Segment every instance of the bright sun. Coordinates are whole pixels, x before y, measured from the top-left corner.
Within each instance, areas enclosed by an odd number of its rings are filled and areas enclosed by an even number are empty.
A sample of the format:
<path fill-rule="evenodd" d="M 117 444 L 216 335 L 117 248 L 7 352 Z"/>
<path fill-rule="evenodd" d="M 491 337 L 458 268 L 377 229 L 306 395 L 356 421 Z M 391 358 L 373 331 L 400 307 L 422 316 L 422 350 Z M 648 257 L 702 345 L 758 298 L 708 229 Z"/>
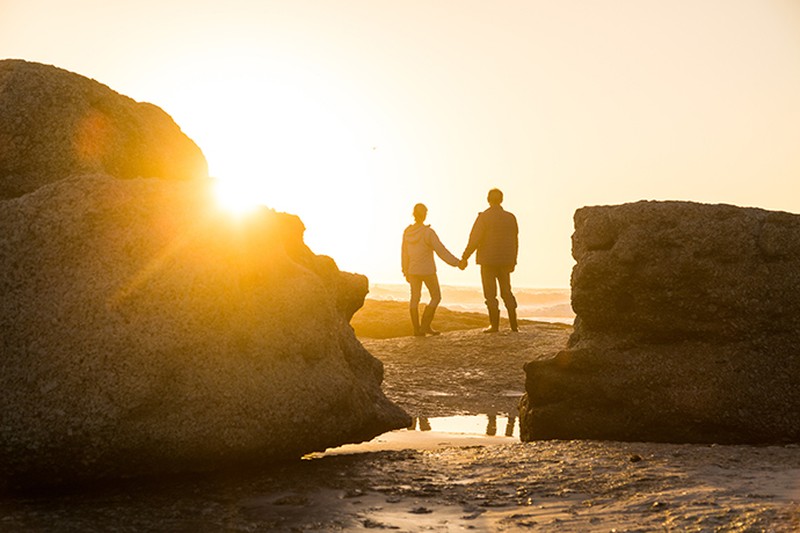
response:
<path fill-rule="evenodd" d="M 353 91 L 333 76 L 328 77 L 313 69 L 287 68 L 273 64 L 257 73 L 247 68 L 234 69 L 225 76 L 214 75 L 191 92 L 182 91 L 175 107 L 183 107 L 194 137 L 208 158 L 210 174 L 216 179 L 214 194 L 220 206 L 235 216 L 243 217 L 260 205 L 300 216 L 306 227 L 306 243 L 317 253 L 334 256 L 341 267 L 362 271 L 371 257 L 368 235 L 374 231 L 373 207 L 382 182 L 378 169 L 381 151 L 375 147 L 381 143 L 380 128 L 366 100 L 353 98 Z M 208 105 L 220 101 L 225 105 Z"/>
<path fill-rule="evenodd" d="M 234 213 L 245 213 L 259 204 L 299 214 L 330 210 L 337 197 L 346 192 L 348 198 L 364 194 L 371 188 L 369 167 L 374 159 L 373 136 L 361 102 L 352 102 L 332 90 L 329 84 L 322 84 L 316 79 L 298 79 L 290 74 L 274 79 L 263 74 L 235 81 L 236 95 L 229 95 L 231 81 L 203 84 L 204 91 L 194 94 L 194 108 L 203 109 L 203 120 L 192 125 L 208 159 L 211 173 L 217 180 L 216 195 L 221 205 Z M 224 100 L 225 106 L 208 106 L 206 102 Z M 188 105 L 188 95 L 182 103 Z"/>
<path fill-rule="evenodd" d="M 215 181 L 214 188 L 215 197 L 220 206 L 227 211 L 234 215 L 239 216 L 245 215 L 255 210 L 262 203 L 254 192 L 251 186 L 243 182 L 232 179 L 223 180 L 219 179 Z"/>

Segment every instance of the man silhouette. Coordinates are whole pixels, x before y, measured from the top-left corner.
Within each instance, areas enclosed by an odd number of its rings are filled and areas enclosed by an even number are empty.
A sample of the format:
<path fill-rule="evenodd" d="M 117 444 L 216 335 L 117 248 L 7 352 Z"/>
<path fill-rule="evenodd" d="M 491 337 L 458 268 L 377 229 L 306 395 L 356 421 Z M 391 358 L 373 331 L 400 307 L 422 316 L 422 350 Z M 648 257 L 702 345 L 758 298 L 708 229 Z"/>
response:
<path fill-rule="evenodd" d="M 503 200 L 503 193 L 496 188 L 489 191 L 487 198 L 490 207 L 479 214 L 472 228 L 467 246 L 462 255 L 459 267 L 464 269 L 471 254 L 477 250 L 476 260 L 481 268 L 481 278 L 484 297 L 489 313 L 490 327 L 483 332 L 494 333 L 499 331 L 500 316 L 497 295 L 498 285 L 500 290 L 500 295 L 506 307 L 512 331 L 518 331 L 518 326 L 516 313 L 517 303 L 511 289 L 510 275 L 515 269 L 518 251 L 518 227 L 516 217 L 501 207 Z"/>

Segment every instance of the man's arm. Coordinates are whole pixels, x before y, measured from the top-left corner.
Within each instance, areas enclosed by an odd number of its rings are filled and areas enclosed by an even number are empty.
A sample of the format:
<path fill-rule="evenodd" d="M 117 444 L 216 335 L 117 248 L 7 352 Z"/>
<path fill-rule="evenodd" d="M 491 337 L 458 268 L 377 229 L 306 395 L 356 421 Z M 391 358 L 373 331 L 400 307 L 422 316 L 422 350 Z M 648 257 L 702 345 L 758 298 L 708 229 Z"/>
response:
<path fill-rule="evenodd" d="M 474 223 L 470 235 L 468 243 L 462 255 L 462 261 L 466 261 L 477 248 L 482 238 L 484 230 L 483 226 L 484 226 L 483 220 L 481 214 L 479 214 Z"/>
<path fill-rule="evenodd" d="M 514 261 L 515 266 L 517 262 L 519 244 L 518 231 L 519 233 L 518 225 L 516 217 L 512 213 L 513 227 L 514 237 L 513 241 Z"/>

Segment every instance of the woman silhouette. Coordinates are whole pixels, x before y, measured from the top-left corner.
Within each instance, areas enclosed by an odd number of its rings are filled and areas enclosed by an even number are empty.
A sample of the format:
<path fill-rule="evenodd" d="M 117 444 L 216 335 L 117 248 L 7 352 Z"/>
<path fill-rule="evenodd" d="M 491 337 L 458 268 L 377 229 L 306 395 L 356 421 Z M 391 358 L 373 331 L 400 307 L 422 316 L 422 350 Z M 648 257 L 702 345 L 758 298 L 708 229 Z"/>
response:
<path fill-rule="evenodd" d="M 401 256 L 403 273 L 410 286 L 410 300 L 409 307 L 414 336 L 436 335 L 440 333 L 430 328 L 436 310 L 441 300 L 441 292 L 436 271 L 436 267 L 433 255 L 434 251 L 443 260 L 451 266 L 459 266 L 459 259 L 446 249 L 439 239 L 436 233 L 430 226 L 424 224 L 427 214 L 427 207 L 423 204 L 419 203 L 414 206 L 413 213 L 415 222 L 407 227 L 403 234 L 402 251 Z M 423 313 L 421 323 L 419 317 L 419 305 L 421 297 L 421 290 L 423 282 L 427 288 L 431 298 Z"/>

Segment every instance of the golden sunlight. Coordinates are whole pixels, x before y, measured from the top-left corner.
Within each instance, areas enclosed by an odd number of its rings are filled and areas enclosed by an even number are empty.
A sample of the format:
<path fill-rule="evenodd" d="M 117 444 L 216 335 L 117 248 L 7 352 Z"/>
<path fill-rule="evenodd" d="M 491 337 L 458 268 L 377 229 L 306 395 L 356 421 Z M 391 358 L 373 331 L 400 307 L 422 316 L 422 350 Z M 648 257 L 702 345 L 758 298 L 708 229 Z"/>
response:
<path fill-rule="evenodd" d="M 233 179 L 221 180 L 217 179 L 214 185 L 214 195 L 220 207 L 234 215 L 239 216 L 245 215 L 255 210 L 257 206 L 261 204 L 257 195 L 254 195 L 252 190 L 242 181 Z"/>
<path fill-rule="evenodd" d="M 375 147 L 379 129 L 373 123 L 365 100 L 353 100 L 342 90 L 337 92 L 333 81 L 323 84 L 287 73 L 275 80 L 262 73 L 237 84 L 237 98 L 226 98 L 226 106 L 207 106 L 207 102 L 217 100 L 229 88 L 216 79 L 198 85 L 199 89 L 175 103 L 189 119 L 196 140 L 204 149 L 211 173 L 216 179 L 214 194 L 220 207 L 237 216 L 245 216 L 259 205 L 300 216 L 307 228 L 306 242 L 317 253 L 333 256 L 345 268 L 362 271 L 375 253 L 367 243 L 374 226 L 372 211 L 382 180 L 376 179 L 376 162 L 380 152 Z M 205 107 L 202 117 L 190 110 Z"/>

